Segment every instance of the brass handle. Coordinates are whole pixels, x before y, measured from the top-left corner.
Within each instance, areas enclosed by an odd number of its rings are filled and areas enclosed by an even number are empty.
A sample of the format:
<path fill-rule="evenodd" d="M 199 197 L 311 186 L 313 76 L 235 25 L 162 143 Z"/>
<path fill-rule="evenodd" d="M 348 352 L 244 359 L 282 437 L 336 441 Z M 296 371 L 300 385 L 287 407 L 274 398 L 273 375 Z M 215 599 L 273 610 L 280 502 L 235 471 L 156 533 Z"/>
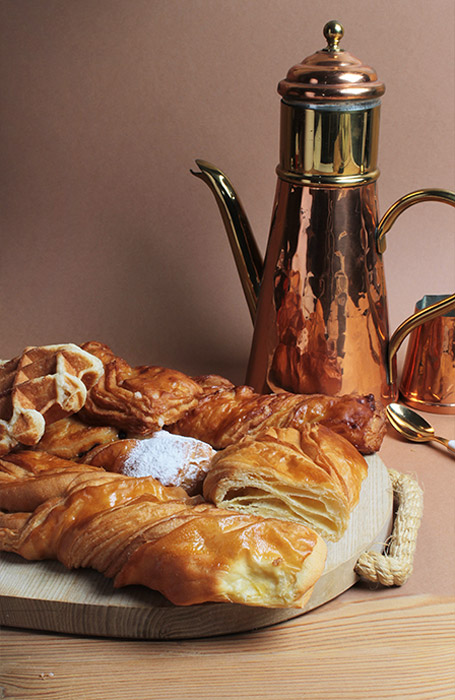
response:
<path fill-rule="evenodd" d="M 386 243 L 385 236 L 400 214 L 414 204 L 425 201 L 435 201 L 449 204 L 455 207 L 455 192 L 441 189 L 424 189 L 409 193 L 398 200 L 388 209 L 378 224 L 376 241 L 378 253 L 383 254 L 386 249 Z M 401 323 L 392 335 L 389 342 L 387 369 L 389 383 L 393 383 L 393 358 L 407 335 L 413 330 L 425 322 L 455 308 L 455 293 L 430 306 L 415 313 Z"/>
<path fill-rule="evenodd" d="M 388 363 L 387 365 L 388 379 L 389 384 L 393 382 L 393 358 L 407 335 L 413 330 L 425 322 L 431 320 L 447 311 L 455 310 L 455 293 L 440 301 L 413 314 L 400 324 L 390 338 L 388 348 Z"/>
<path fill-rule="evenodd" d="M 383 254 L 386 249 L 386 243 L 385 236 L 400 214 L 413 205 L 425 201 L 435 201 L 449 204 L 455 207 L 455 192 L 442 189 L 423 189 L 406 194 L 398 200 L 389 208 L 381 219 L 378 225 L 376 235 L 376 241 L 378 253 Z"/>

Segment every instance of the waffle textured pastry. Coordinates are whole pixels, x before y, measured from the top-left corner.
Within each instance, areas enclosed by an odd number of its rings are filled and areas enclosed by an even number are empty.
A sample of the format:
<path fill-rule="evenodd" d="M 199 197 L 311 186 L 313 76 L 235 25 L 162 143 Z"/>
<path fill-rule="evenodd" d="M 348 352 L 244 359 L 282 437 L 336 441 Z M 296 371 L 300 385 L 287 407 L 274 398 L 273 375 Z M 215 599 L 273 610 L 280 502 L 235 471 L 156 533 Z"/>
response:
<path fill-rule="evenodd" d="M 88 389 L 96 383 L 104 372 L 102 361 L 74 344 L 61 344 L 44 346 L 27 347 L 20 356 L 10 360 L 0 362 L 0 454 L 7 453 L 19 443 L 30 446 L 36 444 L 44 433 L 46 425 L 79 411 L 86 401 Z"/>

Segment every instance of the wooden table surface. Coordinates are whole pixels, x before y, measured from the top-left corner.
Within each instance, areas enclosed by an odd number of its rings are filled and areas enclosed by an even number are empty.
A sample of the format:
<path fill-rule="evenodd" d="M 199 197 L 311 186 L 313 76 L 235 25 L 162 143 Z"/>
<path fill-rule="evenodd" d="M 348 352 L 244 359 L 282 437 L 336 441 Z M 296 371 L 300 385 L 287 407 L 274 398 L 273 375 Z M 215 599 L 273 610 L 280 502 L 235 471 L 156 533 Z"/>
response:
<path fill-rule="evenodd" d="M 423 699 L 455 698 L 455 506 L 455 459 L 437 444 L 417 445 L 403 441 L 390 430 L 379 454 L 388 467 L 415 476 L 424 490 L 424 514 L 418 538 L 413 575 L 403 587 L 391 589 L 360 583 L 329 603 L 302 616 L 263 630 L 206 639 L 170 641 L 144 641 L 81 637 L 8 628 L 0 629 L 0 699 L 32 700 L 202 700 L 241 698 L 287 700 L 305 698 L 310 700 Z M 443 436 L 455 438 L 455 416 L 425 414 Z"/>

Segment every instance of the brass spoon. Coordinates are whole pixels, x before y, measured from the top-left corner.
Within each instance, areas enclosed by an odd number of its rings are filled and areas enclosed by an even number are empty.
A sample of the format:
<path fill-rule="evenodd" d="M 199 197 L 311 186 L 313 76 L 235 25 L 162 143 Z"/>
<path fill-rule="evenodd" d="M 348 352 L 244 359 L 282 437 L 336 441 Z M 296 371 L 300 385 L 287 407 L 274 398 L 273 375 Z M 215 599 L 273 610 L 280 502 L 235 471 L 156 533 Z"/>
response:
<path fill-rule="evenodd" d="M 411 441 L 420 442 L 435 441 L 445 446 L 449 452 L 455 455 L 455 440 L 448 440 L 442 437 L 435 435 L 434 428 L 422 417 L 418 413 L 403 405 L 396 403 L 391 403 L 386 408 L 388 419 L 395 430 Z"/>

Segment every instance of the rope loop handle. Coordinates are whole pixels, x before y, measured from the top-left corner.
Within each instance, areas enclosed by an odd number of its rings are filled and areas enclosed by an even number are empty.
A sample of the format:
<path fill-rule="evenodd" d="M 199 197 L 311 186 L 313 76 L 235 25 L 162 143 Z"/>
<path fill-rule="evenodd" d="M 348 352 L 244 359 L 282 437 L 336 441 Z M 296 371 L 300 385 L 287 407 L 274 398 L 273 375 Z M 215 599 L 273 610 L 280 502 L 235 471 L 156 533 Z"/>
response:
<path fill-rule="evenodd" d="M 372 551 L 363 553 L 359 558 L 355 567 L 356 573 L 364 579 L 387 586 L 401 586 L 406 582 L 412 573 L 414 556 L 418 531 L 423 512 L 423 492 L 417 481 L 409 476 L 388 468 L 394 495 L 394 503 L 396 510 L 393 529 L 383 554 Z"/>

